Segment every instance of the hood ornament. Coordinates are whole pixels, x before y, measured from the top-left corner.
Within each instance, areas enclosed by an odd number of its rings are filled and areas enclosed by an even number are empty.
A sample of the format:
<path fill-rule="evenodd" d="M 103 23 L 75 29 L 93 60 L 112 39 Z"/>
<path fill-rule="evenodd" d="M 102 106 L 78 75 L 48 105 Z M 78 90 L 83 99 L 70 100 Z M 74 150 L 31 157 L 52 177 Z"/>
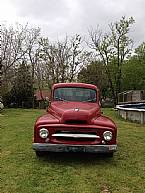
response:
<path fill-rule="evenodd" d="M 80 110 L 77 108 L 75 108 L 74 111 L 77 112 Z"/>

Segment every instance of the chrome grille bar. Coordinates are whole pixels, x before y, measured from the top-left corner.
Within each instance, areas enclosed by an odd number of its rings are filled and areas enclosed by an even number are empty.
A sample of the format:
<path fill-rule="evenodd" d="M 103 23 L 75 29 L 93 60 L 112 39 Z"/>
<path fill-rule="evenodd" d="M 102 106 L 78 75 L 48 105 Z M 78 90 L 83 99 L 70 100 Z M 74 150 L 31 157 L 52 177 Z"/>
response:
<path fill-rule="evenodd" d="M 55 133 L 57 134 L 52 134 L 53 137 L 59 137 L 74 138 L 86 138 L 90 139 L 88 138 L 94 139 L 98 139 L 101 137 L 94 134 L 79 134 L 75 133 L 77 134 L 73 133 Z"/>

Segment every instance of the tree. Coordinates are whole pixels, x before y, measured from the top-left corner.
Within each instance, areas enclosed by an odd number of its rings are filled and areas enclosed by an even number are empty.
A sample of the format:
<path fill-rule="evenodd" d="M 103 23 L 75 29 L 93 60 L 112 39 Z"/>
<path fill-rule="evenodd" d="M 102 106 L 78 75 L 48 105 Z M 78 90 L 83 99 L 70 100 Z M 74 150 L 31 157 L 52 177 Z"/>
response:
<path fill-rule="evenodd" d="M 83 50 L 81 46 L 82 40 L 81 36 L 77 34 L 71 38 L 70 41 L 70 51 L 69 56 L 70 56 L 68 61 L 69 69 L 68 67 L 67 77 L 69 77 L 68 80 L 70 82 L 74 81 L 76 74 L 78 74 L 78 73 L 81 69 L 81 68 L 84 64 L 86 58 L 86 54 Z"/>
<path fill-rule="evenodd" d="M 142 44 L 138 46 L 135 50 L 135 56 L 139 59 L 143 61 L 141 62 L 145 62 L 145 42 L 142 43 Z"/>
<path fill-rule="evenodd" d="M 145 90 L 145 43 L 143 42 L 139 47 L 135 49 L 135 54 L 127 60 L 123 66 L 122 70 L 123 72 L 123 90 Z"/>
<path fill-rule="evenodd" d="M 94 49 L 97 54 L 101 59 L 104 65 L 105 69 L 107 75 L 111 90 L 113 99 L 114 99 L 114 105 L 116 105 L 118 101 L 118 94 L 121 90 L 122 74 L 122 66 L 124 62 L 124 61 L 129 55 L 131 51 L 132 47 L 132 41 L 128 36 L 129 31 L 130 27 L 134 22 L 134 19 L 131 17 L 127 19 L 124 17 L 117 22 L 113 23 L 112 22 L 109 26 L 110 32 L 108 33 L 103 34 L 101 30 L 98 28 L 89 32 L 90 33 L 91 43 L 89 43 L 89 46 L 93 49 Z"/>
<path fill-rule="evenodd" d="M 100 90 L 101 92 L 102 97 L 105 98 L 106 98 L 107 95 L 109 95 L 108 85 L 108 81 L 106 76 L 104 67 L 102 63 L 103 62 L 97 61 L 93 61 L 95 62 L 92 62 L 85 67 L 84 66 L 80 72 L 79 72 L 78 76 L 78 80 L 81 82 L 83 82 L 96 85 Z"/>
<path fill-rule="evenodd" d="M 26 25 L 24 26 L 20 24 L 16 24 L 15 26 L 8 26 L 4 24 L 1 27 L 1 56 L 0 73 L 1 95 L 3 96 L 11 90 L 13 81 L 16 75 L 16 71 L 19 66 L 22 62 L 24 59 L 31 66 L 32 78 L 34 81 L 34 66 L 36 55 L 37 54 L 33 52 L 35 52 L 37 47 L 36 48 L 37 41 L 40 31 L 40 29 L 30 28 Z"/>
<path fill-rule="evenodd" d="M 2 81 L 3 84 L 3 81 L 9 80 L 11 72 L 13 66 L 15 69 L 14 65 L 16 65 L 16 61 L 17 62 L 22 59 L 27 52 L 27 47 L 25 46 L 26 30 L 27 26 L 23 26 L 19 24 L 19 25 L 16 26 L 16 28 L 12 27 L 12 26 L 8 28 L 4 25 L 2 25 L 1 34 L 1 63 Z"/>
<path fill-rule="evenodd" d="M 70 82 L 75 81 L 76 78 L 78 73 L 85 62 L 87 54 L 83 50 L 81 46 L 81 38 L 79 35 L 75 35 L 69 39 L 67 36 L 64 40 L 65 41 L 59 41 L 52 43 L 47 39 L 49 38 L 41 38 L 39 42 L 40 44 L 40 54 L 42 59 L 41 62 L 42 62 L 40 66 L 39 65 L 39 69 L 43 67 L 44 67 L 43 74 L 49 83 L 49 85 L 60 82 Z"/>
<path fill-rule="evenodd" d="M 34 99 L 35 83 L 36 71 L 38 63 L 40 58 L 39 59 L 40 47 L 39 43 L 40 33 L 40 28 L 31 28 L 33 29 L 28 29 L 27 32 L 27 36 L 26 40 L 27 50 L 28 57 L 27 58 L 28 61 L 30 66 L 31 66 L 31 76 L 32 80 L 31 84 L 32 82 L 33 94 L 33 106 L 34 108 L 35 97 Z"/>
<path fill-rule="evenodd" d="M 41 61 L 39 61 L 37 68 L 37 74 L 38 80 L 42 80 L 41 83 L 41 85 L 43 84 L 42 82 L 44 81 L 48 82 L 48 87 L 51 87 L 51 84 L 58 82 L 59 82 L 59 69 L 60 69 L 57 61 L 56 60 L 56 53 L 58 53 L 58 49 L 57 49 L 55 44 L 50 42 L 48 39 L 49 38 L 45 38 L 41 37 L 39 41 L 40 47 L 40 55 Z"/>
<path fill-rule="evenodd" d="M 21 63 L 17 71 L 13 86 L 10 92 L 10 98 L 11 98 L 9 102 L 13 103 L 18 107 L 32 107 L 33 94 L 32 79 L 29 66 L 27 65 L 25 61 L 22 61 L 22 65 Z"/>

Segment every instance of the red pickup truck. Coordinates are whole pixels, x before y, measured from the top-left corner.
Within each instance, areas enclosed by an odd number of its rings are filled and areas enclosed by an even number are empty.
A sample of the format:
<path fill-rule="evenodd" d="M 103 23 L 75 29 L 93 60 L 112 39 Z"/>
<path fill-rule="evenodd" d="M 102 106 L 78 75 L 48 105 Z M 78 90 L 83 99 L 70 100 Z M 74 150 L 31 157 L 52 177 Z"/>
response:
<path fill-rule="evenodd" d="M 115 123 L 109 118 L 101 114 L 100 104 L 99 97 L 99 92 L 98 88 L 94 85 L 81 83 L 57 83 L 59 84 L 54 84 L 51 91 L 50 104 L 47 110 L 47 114 L 43 115 L 37 119 L 34 128 L 34 135 L 33 148 L 35 151 L 37 156 L 41 156 L 46 152 L 85 152 L 100 153 L 104 153 L 110 157 L 112 157 L 114 152 L 117 147 L 116 139 L 117 135 L 117 129 Z"/>

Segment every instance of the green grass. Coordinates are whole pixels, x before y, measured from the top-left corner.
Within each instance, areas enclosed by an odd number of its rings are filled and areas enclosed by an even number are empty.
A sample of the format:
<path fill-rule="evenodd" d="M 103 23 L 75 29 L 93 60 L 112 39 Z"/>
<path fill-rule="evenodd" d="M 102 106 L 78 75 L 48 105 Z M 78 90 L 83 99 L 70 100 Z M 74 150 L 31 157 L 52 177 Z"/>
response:
<path fill-rule="evenodd" d="M 144 193 L 145 191 L 145 127 L 141 126 L 142 125 L 127 122 L 117 117 L 116 113 L 111 109 L 103 109 L 105 115 L 110 115 L 116 123 L 118 127 L 118 151 L 115 153 L 113 158 L 108 158 L 95 155 L 85 154 L 59 154 L 53 153 L 40 159 L 36 157 L 35 153 L 31 147 L 32 143 L 33 129 L 34 122 L 37 116 L 41 115 L 45 111 L 40 110 L 10 109 L 6 109 L 0 114 L 1 134 L 1 147 L 2 145 L 1 164 L 2 167 L 1 172 L 2 179 L 1 186 L 1 193 Z"/>

